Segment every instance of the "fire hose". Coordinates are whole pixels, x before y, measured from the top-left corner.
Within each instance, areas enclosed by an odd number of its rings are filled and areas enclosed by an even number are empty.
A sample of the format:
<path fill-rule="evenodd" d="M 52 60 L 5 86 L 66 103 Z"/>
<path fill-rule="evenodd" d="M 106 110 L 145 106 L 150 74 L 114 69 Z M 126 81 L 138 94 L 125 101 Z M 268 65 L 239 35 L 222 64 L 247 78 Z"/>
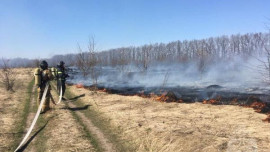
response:
<path fill-rule="evenodd" d="M 33 121 L 32 122 L 32 123 L 26 134 L 21 142 L 14 152 L 18 151 L 24 144 L 27 139 L 32 131 L 36 123 L 41 111 L 43 105 L 45 101 L 46 97 L 49 87 L 49 82 L 47 82 L 45 88 L 44 93 L 43 93 L 41 101 L 36 114 Z M 57 103 L 53 103 L 56 105 L 58 105 L 62 100 L 63 91 L 62 90 L 62 84 L 60 81 L 61 86 L 60 84 L 60 92 L 59 99 Z"/>
<path fill-rule="evenodd" d="M 63 93 L 62 88 L 62 82 L 61 81 L 59 82 L 60 84 L 60 88 L 59 99 L 57 103 L 54 103 L 57 105 L 61 102 Z M 58 84 L 58 85 L 59 85 L 59 84 Z"/>
<path fill-rule="evenodd" d="M 45 88 L 44 93 L 43 93 L 41 101 L 36 114 L 32 123 L 26 134 L 21 142 L 14 152 L 18 151 L 22 146 L 25 142 L 29 136 L 33 129 L 39 116 L 43 105 L 45 101 L 49 86 L 49 82 L 47 82 Z"/>

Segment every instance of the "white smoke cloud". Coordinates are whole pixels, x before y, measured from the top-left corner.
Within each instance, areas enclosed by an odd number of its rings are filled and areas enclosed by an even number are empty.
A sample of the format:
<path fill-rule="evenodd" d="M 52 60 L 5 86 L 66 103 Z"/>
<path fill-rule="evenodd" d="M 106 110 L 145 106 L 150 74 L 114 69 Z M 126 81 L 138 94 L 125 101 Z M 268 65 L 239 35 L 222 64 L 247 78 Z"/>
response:
<path fill-rule="evenodd" d="M 217 85 L 222 86 L 224 90 L 233 91 L 256 93 L 265 93 L 269 88 L 266 83 L 263 82 L 261 78 L 262 78 L 261 73 L 259 73 L 258 68 L 262 63 L 254 57 L 247 59 L 239 56 L 235 56 L 235 57 L 228 60 L 221 60 L 210 65 L 206 68 L 204 72 L 200 72 L 196 62 L 192 62 L 183 64 L 170 64 L 166 63 L 160 64 L 154 64 L 150 65 L 148 70 L 144 72 L 140 71 L 135 65 L 126 65 L 123 71 L 119 70 L 121 68 L 113 67 L 101 67 L 101 73 L 98 79 L 98 85 L 108 88 L 128 88 L 141 87 L 146 89 L 149 88 L 176 87 L 183 87 L 204 88 L 211 85 Z M 83 78 L 82 74 L 75 74 L 73 79 L 68 81 L 75 84 L 80 83 L 90 86 L 92 82 L 90 77 Z M 261 60 L 266 60 L 261 57 L 260 56 Z"/>

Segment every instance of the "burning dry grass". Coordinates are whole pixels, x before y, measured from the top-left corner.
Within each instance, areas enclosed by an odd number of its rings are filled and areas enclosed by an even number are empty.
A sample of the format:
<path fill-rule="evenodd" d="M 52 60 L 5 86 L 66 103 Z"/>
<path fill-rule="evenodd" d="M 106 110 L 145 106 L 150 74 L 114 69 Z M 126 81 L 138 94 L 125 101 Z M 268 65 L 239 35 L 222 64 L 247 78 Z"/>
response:
<path fill-rule="evenodd" d="M 17 128 L 18 124 L 22 118 L 23 109 L 27 94 L 27 87 L 32 78 L 32 69 L 15 69 L 14 72 L 16 73 L 17 77 L 15 82 L 14 91 L 13 93 L 7 92 L 3 86 L 0 86 L 0 116 L 1 114 L 0 121 L 0 141 L 1 145 L 0 147 L 0 151 L 6 151 L 11 150 L 12 147 L 11 147 L 15 140 L 15 136 L 18 132 Z"/>
<path fill-rule="evenodd" d="M 90 104 L 110 119 L 112 126 L 123 129 L 122 136 L 123 140 L 131 140 L 138 151 L 214 151 L 238 151 L 236 150 L 249 151 L 255 150 L 262 151 L 270 151 L 269 141 L 270 143 L 270 125 L 261 121 L 265 116 L 264 114 L 256 113 L 252 109 L 229 105 L 222 105 L 216 106 L 208 104 L 194 103 L 186 104 L 188 103 L 174 103 L 154 102 L 150 99 L 143 98 L 136 96 L 122 96 L 113 94 L 109 94 L 102 92 L 92 93 L 85 89 L 72 86 L 71 90 L 75 95 L 86 94 L 86 95 L 80 99 L 86 104 Z M 162 99 L 164 97 L 157 97 L 158 99 Z"/>
<path fill-rule="evenodd" d="M 84 88 L 84 85 L 80 83 L 75 85 L 77 86 L 75 87 L 80 88 Z"/>
<path fill-rule="evenodd" d="M 262 120 L 269 123 L 270 123 L 270 115 L 269 113 L 265 119 Z"/>
<path fill-rule="evenodd" d="M 239 99 L 235 98 L 230 101 L 221 101 L 223 100 L 221 96 L 217 96 L 216 98 L 207 100 L 203 100 L 202 103 L 205 104 L 220 105 L 224 104 L 229 105 L 236 105 L 245 107 L 252 108 L 256 111 L 255 112 L 268 114 L 267 115 L 267 118 L 263 119 L 261 119 L 265 122 L 270 122 L 270 104 L 265 102 L 259 101 L 258 102 L 259 99 L 255 97 L 252 96 L 250 97 L 245 101 L 239 101 L 237 100 Z M 145 94 L 144 92 L 140 92 L 139 94 L 135 94 L 135 96 L 137 96 L 145 98 L 149 98 L 155 101 L 170 103 L 171 102 L 182 103 L 186 102 L 181 99 L 178 99 L 174 93 L 170 91 L 169 92 L 161 90 L 158 96 L 156 93 Z M 103 92 L 110 93 L 110 91 L 105 88 L 104 89 L 100 89 L 99 92 Z M 79 84 L 79 86 L 83 86 L 82 87 L 78 87 L 78 85 L 75 86 L 78 88 L 84 88 L 84 86 Z M 92 89 L 88 87 L 87 89 L 93 90 Z"/>
<path fill-rule="evenodd" d="M 270 121 L 269 117 L 270 113 L 270 107 L 268 103 L 260 101 L 256 101 L 258 100 L 254 98 L 253 100 L 252 98 L 250 102 L 243 103 L 245 104 L 239 104 L 237 100 L 238 99 L 233 99 L 230 103 L 230 104 L 235 105 L 237 105 L 249 108 L 253 108 L 255 112 L 267 114 L 267 118 L 263 119 L 261 119 L 265 122 L 270 122 L 269 119 Z M 205 100 L 204 99 L 203 104 L 212 104 L 214 105 L 221 104 L 221 98 L 219 97 L 215 99 Z"/>
<path fill-rule="evenodd" d="M 165 92 L 167 91 L 159 93 L 162 95 L 157 95 L 153 93 L 150 93 L 149 99 L 150 98 L 156 101 L 163 102 L 172 102 L 183 103 L 183 100 L 179 99 L 177 99 L 177 98 L 173 92 Z M 144 97 L 143 95 L 142 97 Z"/>

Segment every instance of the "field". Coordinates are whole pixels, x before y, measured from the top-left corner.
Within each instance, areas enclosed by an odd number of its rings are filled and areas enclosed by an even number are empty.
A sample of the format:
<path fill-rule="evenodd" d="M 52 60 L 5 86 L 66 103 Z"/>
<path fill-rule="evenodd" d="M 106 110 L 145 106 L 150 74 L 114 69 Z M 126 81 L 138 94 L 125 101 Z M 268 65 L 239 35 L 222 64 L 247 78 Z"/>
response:
<path fill-rule="evenodd" d="M 94 109 L 98 111 L 111 120 L 111 125 L 115 128 L 119 128 L 122 132 L 122 139 L 130 141 L 136 147 L 136 151 L 234 151 L 238 150 L 247 151 L 266 151 L 270 150 L 269 140 L 270 142 L 269 124 L 262 121 L 266 116 L 263 114 L 256 113 L 253 109 L 236 106 L 226 105 L 213 105 L 198 103 L 163 103 L 135 96 L 123 96 L 99 92 L 95 93 L 88 90 L 72 86 L 70 90 L 78 95 L 85 95 L 80 99 L 83 103 L 92 105 Z"/>
<path fill-rule="evenodd" d="M 46 113 L 41 115 L 31 135 L 22 151 L 121 151 L 186 151 L 190 152 L 199 151 L 207 151 L 211 152 L 222 151 L 270 151 L 270 124 L 262 121 L 267 116 L 256 112 L 251 108 L 229 105 L 217 105 L 203 104 L 198 102 L 192 103 L 168 103 L 160 102 L 150 99 L 137 96 L 124 96 L 98 91 L 93 91 L 83 88 L 78 88 L 75 86 L 69 86 L 65 96 L 67 100 L 58 105 L 51 104 L 52 109 Z M 0 111 L 1 115 L 0 120 L 0 151 L 14 151 L 23 137 L 32 120 L 37 108 L 36 101 L 36 92 L 33 86 L 33 69 L 15 69 L 18 77 L 14 93 L 6 92 L 2 85 L 0 89 Z M 54 100 L 58 100 L 53 81 L 52 84 L 52 93 Z"/>

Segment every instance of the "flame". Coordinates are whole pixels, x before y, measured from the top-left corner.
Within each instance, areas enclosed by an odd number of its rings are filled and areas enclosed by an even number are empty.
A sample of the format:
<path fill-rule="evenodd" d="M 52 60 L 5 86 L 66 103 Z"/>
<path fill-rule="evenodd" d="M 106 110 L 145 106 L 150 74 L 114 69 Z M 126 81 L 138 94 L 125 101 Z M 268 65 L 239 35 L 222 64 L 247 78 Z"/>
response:
<path fill-rule="evenodd" d="M 203 104 L 218 104 L 219 102 L 219 101 L 215 99 L 211 99 L 209 100 L 203 100 Z"/>
<path fill-rule="evenodd" d="M 221 101 L 222 97 L 220 96 L 219 96 L 215 99 L 203 100 L 203 104 L 217 104 Z"/>
<path fill-rule="evenodd" d="M 102 89 L 98 90 L 98 91 L 103 92 L 108 92 L 106 88 Z"/>
<path fill-rule="evenodd" d="M 170 100 L 168 96 L 166 96 L 167 92 L 163 92 L 165 93 L 162 93 L 162 95 L 155 97 L 154 100 L 162 102 L 166 102 Z"/>
<path fill-rule="evenodd" d="M 252 108 L 256 111 L 254 112 L 262 113 L 266 113 L 268 114 L 266 118 L 262 120 L 262 121 L 270 123 L 270 112 L 268 108 L 269 108 L 265 102 L 254 101 L 249 105 L 245 105 L 244 107 Z"/>
<path fill-rule="evenodd" d="M 177 99 L 177 98 L 173 93 L 167 92 L 163 92 L 162 94 L 158 96 L 159 95 L 156 95 L 152 96 L 153 99 L 160 102 L 173 102 L 181 103 L 185 102 L 181 99 Z"/>
<path fill-rule="evenodd" d="M 244 106 L 247 107 L 253 108 L 256 112 L 257 112 L 261 113 L 263 109 L 267 106 L 266 103 L 255 101 L 253 102 L 249 105 Z"/>
<path fill-rule="evenodd" d="M 268 114 L 267 118 L 263 119 L 262 121 L 270 123 L 270 114 Z"/>
<path fill-rule="evenodd" d="M 149 98 L 159 102 L 172 102 L 183 103 L 185 102 L 181 99 L 178 99 L 174 93 L 170 91 L 169 92 L 163 91 L 161 89 L 160 94 L 157 94 L 153 92 L 149 93 L 148 92 L 146 93 L 143 91 L 138 92 L 140 93 L 134 94 L 130 94 L 127 96 L 139 96 L 143 98 Z M 227 103 L 235 105 L 243 106 L 244 107 L 253 108 L 256 112 L 261 113 L 266 113 L 267 115 L 268 116 L 264 119 L 262 121 L 270 123 L 270 108 L 268 104 L 264 102 L 260 101 L 256 101 L 259 100 L 254 98 L 250 100 L 255 100 L 252 102 L 246 102 L 246 104 L 239 102 L 237 98 L 235 98 L 231 100 L 233 101 L 227 102 Z M 219 96 L 214 99 L 203 100 L 202 103 L 205 104 L 221 104 L 222 98 L 223 97 Z M 108 90 L 105 88 L 101 89 L 98 90 L 101 92 L 112 93 L 111 90 Z M 80 84 L 76 84 L 76 88 L 84 88 L 83 84 L 79 83 Z M 126 95 L 128 94 L 123 94 Z"/>
<path fill-rule="evenodd" d="M 77 85 L 76 83 L 76 88 L 84 88 L 83 84 L 82 83 L 78 83 Z"/>

